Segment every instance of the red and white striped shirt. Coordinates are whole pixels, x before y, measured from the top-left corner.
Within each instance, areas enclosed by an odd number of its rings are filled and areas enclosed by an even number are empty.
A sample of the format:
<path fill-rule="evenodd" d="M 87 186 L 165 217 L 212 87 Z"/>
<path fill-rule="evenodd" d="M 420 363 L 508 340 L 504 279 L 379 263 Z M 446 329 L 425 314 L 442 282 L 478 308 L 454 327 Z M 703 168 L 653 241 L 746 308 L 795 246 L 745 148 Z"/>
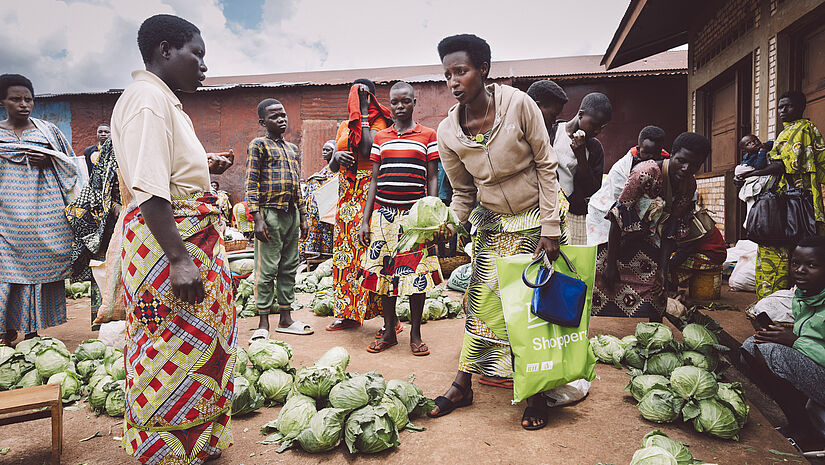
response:
<path fill-rule="evenodd" d="M 379 205 L 398 209 L 407 210 L 418 200 L 426 196 L 427 178 L 427 162 L 439 159 L 436 130 L 417 124 L 412 130 L 399 135 L 394 125 L 377 133 L 375 137 L 370 157 L 372 161 L 380 163 L 375 202 Z"/>

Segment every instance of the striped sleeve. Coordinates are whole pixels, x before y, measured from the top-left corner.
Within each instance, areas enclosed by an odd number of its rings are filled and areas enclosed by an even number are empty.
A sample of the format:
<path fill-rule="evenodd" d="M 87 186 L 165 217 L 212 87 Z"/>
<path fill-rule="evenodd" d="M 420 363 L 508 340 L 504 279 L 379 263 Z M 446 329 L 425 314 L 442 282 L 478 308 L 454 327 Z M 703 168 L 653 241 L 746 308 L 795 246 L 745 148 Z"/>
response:
<path fill-rule="evenodd" d="M 373 162 L 380 163 L 381 161 L 381 151 L 380 147 L 377 143 L 373 143 L 371 150 L 370 156 L 370 160 Z"/>

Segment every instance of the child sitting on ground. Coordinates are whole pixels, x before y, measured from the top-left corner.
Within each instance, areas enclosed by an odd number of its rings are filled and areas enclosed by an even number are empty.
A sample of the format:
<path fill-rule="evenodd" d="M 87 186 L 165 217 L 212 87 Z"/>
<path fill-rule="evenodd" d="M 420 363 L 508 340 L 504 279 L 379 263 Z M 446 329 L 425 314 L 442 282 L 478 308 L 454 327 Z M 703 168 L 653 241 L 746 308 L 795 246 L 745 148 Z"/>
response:
<path fill-rule="evenodd" d="M 249 211 L 253 217 L 255 241 L 254 254 L 255 296 L 259 319 L 259 325 L 250 340 L 269 337 L 269 313 L 276 312 L 280 317 L 276 332 L 304 335 L 313 333 L 312 327 L 302 322 L 293 320 L 291 316 L 291 306 L 295 299 L 294 289 L 299 259 L 298 247 L 299 237 L 306 237 L 307 231 L 306 211 L 300 189 L 300 159 L 297 146 L 284 140 L 283 135 L 287 127 L 288 119 L 283 105 L 277 99 L 265 99 L 258 106 L 259 124 L 266 129 L 268 135 L 251 140 L 248 148 L 246 194 Z"/>
<path fill-rule="evenodd" d="M 410 251 L 399 253 L 394 252 L 402 234 L 402 224 L 414 203 L 427 195 L 438 196 L 437 174 L 439 156 L 435 131 L 415 122 L 412 117 L 416 101 L 412 85 L 402 81 L 395 84 L 390 91 L 390 107 L 396 122 L 392 126 L 377 133 L 374 139 L 371 157 L 373 164 L 372 177 L 360 229 L 360 241 L 367 249 L 362 262 L 362 287 L 381 296 L 385 330 L 380 332 L 366 350 L 372 353 L 381 352 L 397 344 L 397 333 L 400 329 L 396 313 L 397 296 L 410 296 L 410 346 L 413 356 L 424 356 L 429 354 L 428 346 L 421 339 L 420 328 L 426 292 L 443 282 L 435 245 L 418 244 Z"/>
<path fill-rule="evenodd" d="M 817 236 L 801 240 L 793 251 L 790 268 L 797 287 L 791 304 L 795 323 L 793 329 L 771 324 L 743 342 L 741 350 L 742 359 L 750 370 L 749 377 L 778 403 L 788 421 L 788 426 L 779 430 L 802 450 L 822 449 L 825 442 L 816 433 L 804 406 L 809 399 L 825 407 L 825 314 L 825 236 Z"/>

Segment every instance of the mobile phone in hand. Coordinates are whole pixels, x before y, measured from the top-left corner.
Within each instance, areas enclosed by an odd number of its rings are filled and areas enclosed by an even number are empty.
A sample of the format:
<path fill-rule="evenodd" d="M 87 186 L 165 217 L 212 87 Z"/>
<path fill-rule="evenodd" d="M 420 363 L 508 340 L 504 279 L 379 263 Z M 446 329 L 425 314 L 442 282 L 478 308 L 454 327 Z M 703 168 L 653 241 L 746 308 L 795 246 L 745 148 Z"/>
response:
<path fill-rule="evenodd" d="M 767 329 L 771 326 L 775 324 L 772 319 L 768 316 L 766 312 L 762 312 L 758 314 L 757 313 L 756 320 L 762 328 Z"/>

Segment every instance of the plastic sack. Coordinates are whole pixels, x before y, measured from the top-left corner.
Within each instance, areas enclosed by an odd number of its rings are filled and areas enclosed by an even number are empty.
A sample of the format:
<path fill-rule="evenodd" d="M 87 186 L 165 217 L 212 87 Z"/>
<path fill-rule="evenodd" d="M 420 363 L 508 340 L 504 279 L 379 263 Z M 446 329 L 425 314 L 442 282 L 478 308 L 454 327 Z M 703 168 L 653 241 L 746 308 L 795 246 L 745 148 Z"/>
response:
<path fill-rule="evenodd" d="M 794 289 L 782 289 L 764 297 L 747 309 L 748 317 L 755 318 L 759 313 L 764 312 L 776 323 L 793 323 L 794 319 L 791 306 L 794 293 Z"/>
<path fill-rule="evenodd" d="M 125 320 L 120 320 L 118 321 L 113 321 L 101 324 L 99 332 L 98 339 L 104 342 L 107 346 L 122 350 L 125 349 L 126 324 Z"/>
<path fill-rule="evenodd" d="M 513 371 L 514 386 L 513 393 L 515 404 L 537 393 L 546 391 L 580 379 L 591 381 L 595 378 L 595 358 L 587 334 L 589 326 L 595 270 L 596 247 L 562 246 L 564 252 L 577 269 L 580 278 L 587 284 L 588 290 L 582 317 L 579 328 L 568 328 L 548 323 L 530 312 L 533 290 L 522 282 L 522 273 L 532 259 L 527 253 L 497 259 L 496 263 L 502 307 L 510 343 L 514 358 Z M 569 276 L 573 275 L 563 260 L 557 260 L 554 264 L 555 270 Z M 532 269 L 528 274 L 531 280 L 535 279 L 536 270 Z"/>
<path fill-rule="evenodd" d="M 740 256 L 729 279 L 729 286 L 732 291 L 754 292 L 756 289 L 756 250 L 752 250 L 744 253 Z"/>
<path fill-rule="evenodd" d="M 592 384 L 590 380 L 580 379 L 575 381 L 542 393 L 542 395 L 548 407 L 558 407 L 574 403 L 586 397 Z"/>
<path fill-rule="evenodd" d="M 447 287 L 453 290 L 461 292 L 466 292 L 469 285 L 472 272 L 472 263 L 467 263 L 456 268 L 451 274 L 448 280 Z"/>

